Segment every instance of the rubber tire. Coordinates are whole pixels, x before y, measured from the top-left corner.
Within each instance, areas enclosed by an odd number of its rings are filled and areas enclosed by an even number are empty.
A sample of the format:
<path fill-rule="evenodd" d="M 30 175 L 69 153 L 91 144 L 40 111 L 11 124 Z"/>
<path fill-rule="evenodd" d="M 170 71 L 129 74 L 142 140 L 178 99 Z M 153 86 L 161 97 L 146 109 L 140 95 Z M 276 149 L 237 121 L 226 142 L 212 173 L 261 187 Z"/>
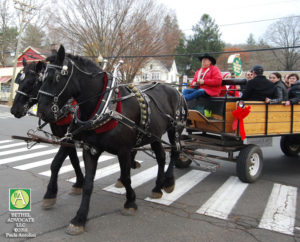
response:
<path fill-rule="evenodd" d="M 297 149 L 291 149 L 291 145 L 297 146 L 298 145 L 293 144 L 290 136 L 282 136 L 280 142 L 280 146 L 282 151 L 285 155 L 290 157 L 294 157 L 298 156 L 298 155 L 300 151 L 300 146 L 299 144 Z"/>
<path fill-rule="evenodd" d="M 188 168 L 192 162 L 192 160 L 187 158 L 184 156 L 180 154 L 178 160 L 177 158 L 174 162 L 175 166 L 176 167 L 181 169 Z"/>
<path fill-rule="evenodd" d="M 261 176 L 263 168 L 263 159 L 262 150 L 256 145 L 251 144 L 249 145 L 248 145 L 240 151 L 237 162 L 236 169 L 237 175 L 242 182 L 248 183 L 252 183 L 256 181 Z M 251 175 L 249 171 L 251 163 L 251 158 L 253 154 L 257 154 L 259 159 L 259 165 L 258 170 L 255 175 Z"/>

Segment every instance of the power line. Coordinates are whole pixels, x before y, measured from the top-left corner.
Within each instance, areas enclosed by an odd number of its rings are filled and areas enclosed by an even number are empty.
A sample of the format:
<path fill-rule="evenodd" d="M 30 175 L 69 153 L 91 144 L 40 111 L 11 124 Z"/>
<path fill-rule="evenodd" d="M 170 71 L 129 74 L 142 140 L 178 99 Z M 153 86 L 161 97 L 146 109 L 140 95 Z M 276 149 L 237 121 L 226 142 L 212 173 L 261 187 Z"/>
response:
<path fill-rule="evenodd" d="M 209 52 L 192 53 L 178 54 L 170 54 L 154 55 L 150 55 L 130 56 L 107 56 L 102 58 L 107 59 L 113 59 L 117 58 L 121 59 L 140 58 L 159 58 L 170 57 L 189 56 L 198 56 L 202 55 L 206 53 L 212 55 L 228 54 L 237 53 L 253 52 L 272 51 L 276 50 L 293 49 L 300 48 L 300 46 L 290 46 L 288 47 L 281 47 L 265 48 L 257 49 L 239 50 L 229 51 Z M 30 57 L 38 59 L 34 56 L 30 56 L 37 53 L 34 52 L 26 52 L 22 53 Z M 84 56 L 82 57 L 91 58 L 97 58 L 97 56 Z M 48 52 L 47 54 L 43 53 L 40 53 L 41 55 L 48 56 Z"/>

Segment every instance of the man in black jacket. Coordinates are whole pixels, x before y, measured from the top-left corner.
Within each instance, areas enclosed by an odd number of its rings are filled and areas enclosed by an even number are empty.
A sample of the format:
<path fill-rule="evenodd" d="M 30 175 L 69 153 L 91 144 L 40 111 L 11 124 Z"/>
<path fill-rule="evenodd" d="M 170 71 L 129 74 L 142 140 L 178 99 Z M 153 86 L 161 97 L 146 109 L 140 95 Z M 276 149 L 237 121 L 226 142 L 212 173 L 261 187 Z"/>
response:
<path fill-rule="evenodd" d="M 243 90 L 242 100 L 250 100 L 261 101 L 265 101 L 266 97 L 270 98 L 271 100 L 274 96 L 274 84 L 264 76 L 263 75 L 263 67 L 259 65 L 255 65 L 252 69 L 251 71 L 253 75 L 253 79 L 249 80 L 244 91 Z"/>

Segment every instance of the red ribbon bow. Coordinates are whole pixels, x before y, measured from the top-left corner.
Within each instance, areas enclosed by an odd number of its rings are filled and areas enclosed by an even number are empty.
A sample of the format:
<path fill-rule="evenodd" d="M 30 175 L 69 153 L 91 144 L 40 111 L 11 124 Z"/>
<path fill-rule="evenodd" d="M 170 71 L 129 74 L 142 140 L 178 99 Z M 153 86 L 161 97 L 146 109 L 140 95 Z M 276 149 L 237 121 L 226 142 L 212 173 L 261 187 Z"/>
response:
<path fill-rule="evenodd" d="M 235 119 L 232 126 L 233 130 L 237 130 L 236 129 L 239 122 L 239 132 L 242 140 L 244 140 L 246 138 L 246 134 L 245 132 L 243 119 L 249 115 L 251 106 L 245 107 L 246 108 L 242 108 L 239 106 L 238 105 L 237 109 L 232 112 L 233 115 Z"/>

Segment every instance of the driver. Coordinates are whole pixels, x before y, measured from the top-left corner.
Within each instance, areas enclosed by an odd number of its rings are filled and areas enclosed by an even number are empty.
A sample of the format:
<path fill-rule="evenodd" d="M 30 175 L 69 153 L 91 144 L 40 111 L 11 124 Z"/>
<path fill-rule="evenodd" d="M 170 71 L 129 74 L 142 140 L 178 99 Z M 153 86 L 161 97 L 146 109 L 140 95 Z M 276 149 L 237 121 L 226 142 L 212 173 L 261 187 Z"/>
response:
<path fill-rule="evenodd" d="M 193 88 L 183 90 L 183 94 L 186 100 L 188 101 L 195 98 L 202 96 L 204 97 L 213 96 L 219 96 L 220 93 L 222 88 L 221 83 L 222 85 L 222 76 L 220 71 L 218 67 L 215 66 L 216 62 L 215 58 L 209 55 L 209 54 L 205 54 L 202 56 L 198 57 L 201 62 L 201 68 L 196 71 L 193 81 L 191 83 L 191 87 Z"/>

